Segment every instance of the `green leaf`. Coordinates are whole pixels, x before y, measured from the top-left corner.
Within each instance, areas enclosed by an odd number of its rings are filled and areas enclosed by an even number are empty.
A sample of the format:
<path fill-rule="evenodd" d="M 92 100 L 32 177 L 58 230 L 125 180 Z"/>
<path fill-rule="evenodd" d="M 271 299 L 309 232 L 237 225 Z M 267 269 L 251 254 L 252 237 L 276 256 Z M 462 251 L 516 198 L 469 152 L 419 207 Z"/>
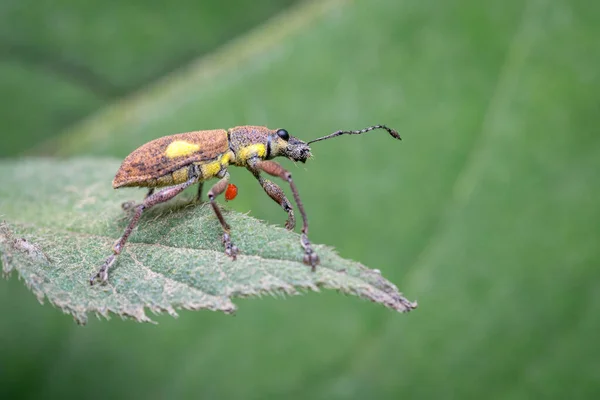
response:
<path fill-rule="evenodd" d="M 0 215 L 7 220 L 0 225 L 0 247 L 5 273 L 15 270 L 41 301 L 45 298 L 81 323 L 85 323 L 90 311 L 107 317 L 111 313 L 145 322 L 151 321 L 145 311 L 176 313 L 176 309 L 207 309 L 232 313 L 236 308 L 230 298 L 266 295 L 294 295 L 326 288 L 365 298 L 400 312 L 409 311 L 417 305 L 408 301 L 377 271 L 370 270 L 358 263 L 342 259 L 332 249 L 325 246 L 315 246 L 323 262 L 314 273 L 302 263 L 302 253 L 298 234 L 263 223 L 246 215 L 225 210 L 224 216 L 232 227 L 232 238 L 242 252 L 234 262 L 223 253 L 220 241 L 221 228 L 208 203 L 197 204 L 184 198 L 153 208 L 143 215 L 139 228 L 131 237 L 117 263 L 110 271 L 109 285 L 90 286 L 88 279 L 111 252 L 111 245 L 120 235 L 130 219 L 119 205 L 135 194 L 126 190 L 114 192 L 110 185 L 112 175 L 119 165 L 117 160 L 80 158 L 63 161 L 44 159 L 30 159 L 0 163 L 0 175 L 9 178 L 0 191 Z"/>

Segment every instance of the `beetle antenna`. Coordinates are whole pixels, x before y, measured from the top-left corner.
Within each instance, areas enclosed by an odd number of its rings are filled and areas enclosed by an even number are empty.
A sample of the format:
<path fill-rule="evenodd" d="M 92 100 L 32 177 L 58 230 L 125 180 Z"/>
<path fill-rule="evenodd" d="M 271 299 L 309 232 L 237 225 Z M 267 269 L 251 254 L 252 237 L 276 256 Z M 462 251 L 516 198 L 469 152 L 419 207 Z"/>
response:
<path fill-rule="evenodd" d="M 387 131 L 391 136 L 401 141 L 401 138 L 397 131 L 388 127 L 384 125 L 374 125 L 361 130 L 349 131 L 337 131 L 329 135 L 316 139 L 310 141 L 306 144 L 309 144 L 339 136 L 344 134 L 357 135 L 365 133 L 374 130 L 379 129 L 383 129 Z"/>

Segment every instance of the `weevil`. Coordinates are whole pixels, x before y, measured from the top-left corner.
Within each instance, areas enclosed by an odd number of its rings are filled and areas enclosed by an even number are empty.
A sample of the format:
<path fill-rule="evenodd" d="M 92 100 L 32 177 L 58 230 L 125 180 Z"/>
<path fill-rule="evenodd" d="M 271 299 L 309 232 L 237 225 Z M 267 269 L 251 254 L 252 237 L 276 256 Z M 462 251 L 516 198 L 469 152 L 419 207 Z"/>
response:
<path fill-rule="evenodd" d="M 208 200 L 223 230 L 222 239 L 225 254 L 235 260 L 239 250 L 231 241 L 230 228 L 216 202 L 216 198 L 225 191 L 227 200 L 236 196 L 237 188 L 229 183 L 230 177 L 227 169 L 229 165 L 244 167 L 252 173 L 264 190 L 288 215 L 285 227 L 292 231 L 295 226 L 295 217 L 291 203 L 278 185 L 263 177 L 262 173 L 281 178 L 289 184 L 303 223 L 300 243 L 304 251 L 303 262 L 314 271 L 320 260 L 308 238 L 308 219 L 297 189 L 290 172 L 272 159 L 276 157 L 283 157 L 304 163 L 311 157 L 310 144 L 345 134 L 361 134 L 378 129 L 384 129 L 394 138 L 402 140 L 396 131 L 383 125 L 374 125 L 358 131 L 340 131 L 306 142 L 292 136 L 284 129 L 271 130 L 263 126 L 240 126 L 229 129 L 204 130 L 165 136 L 146 143 L 127 156 L 118 170 L 112 184 L 115 189 L 126 187 L 148 187 L 148 192 L 142 203 L 133 206 L 133 215 L 123 234 L 114 244 L 111 255 L 107 258 L 96 274 L 91 277 L 90 284 L 98 280 L 105 283 L 108 279 L 108 271 L 113 266 L 132 232 L 137 225 L 143 212 L 158 204 L 163 203 L 175 197 L 191 185 L 198 184 L 197 199 L 201 197 L 204 182 L 214 178 L 219 179 L 208 192 Z"/>

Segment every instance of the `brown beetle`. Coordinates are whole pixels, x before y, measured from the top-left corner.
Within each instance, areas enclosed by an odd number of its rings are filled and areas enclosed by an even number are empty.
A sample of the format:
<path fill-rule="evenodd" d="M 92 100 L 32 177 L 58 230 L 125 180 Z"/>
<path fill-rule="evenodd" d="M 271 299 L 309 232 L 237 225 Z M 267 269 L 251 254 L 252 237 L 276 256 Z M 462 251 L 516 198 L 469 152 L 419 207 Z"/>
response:
<path fill-rule="evenodd" d="M 304 163 L 311 155 L 309 144 L 344 134 L 360 134 L 376 129 L 384 129 L 396 139 L 401 139 L 396 131 L 382 125 L 376 125 L 357 131 L 338 131 L 307 143 L 292 136 L 284 129 L 273 130 L 260 126 L 241 126 L 229 129 L 197 131 L 166 136 L 147 143 L 135 150 L 124 160 L 113 181 L 113 188 L 130 187 L 148 187 L 149 191 L 142 203 L 135 206 L 130 223 L 113 247 L 113 252 L 90 280 L 91 285 L 97 279 L 105 283 L 108 279 L 108 270 L 116 261 L 133 229 L 137 226 L 143 211 L 171 199 L 193 184 L 199 184 L 197 195 L 200 199 L 204 181 L 214 178 L 220 178 L 208 192 L 208 199 L 223 229 L 222 241 L 227 255 L 235 260 L 239 250 L 231 241 L 230 228 L 214 199 L 228 188 L 230 176 L 226 168 L 231 165 L 247 168 L 257 179 L 267 194 L 289 214 L 285 227 L 291 230 L 295 227 L 295 218 L 291 204 L 280 187 L 274 183 L 262 177 L 261 172 L 281 178 L 289 183 L 303 221 L 301 245 L 304 249 L 303 261 L 314 270 L 320 259 L 313 250 L 308 237 L 308 220 L 296 187 L 289 172 L 271 159 L 280 156 Z M 161 188 L 157 193 L 154 188 Z"/>

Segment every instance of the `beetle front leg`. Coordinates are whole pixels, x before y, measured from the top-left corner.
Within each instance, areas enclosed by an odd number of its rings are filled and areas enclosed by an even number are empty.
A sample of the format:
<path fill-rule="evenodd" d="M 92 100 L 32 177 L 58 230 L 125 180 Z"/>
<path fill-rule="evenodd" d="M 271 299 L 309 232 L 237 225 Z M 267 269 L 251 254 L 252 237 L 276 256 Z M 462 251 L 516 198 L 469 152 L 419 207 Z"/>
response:
<path fill-rule="evenodd" d="M 225 248 L 225 254 L 229 256 L 235 261 L 238 253 L 238 248 L 231 242 L 230 231 L 230 227 L 225 220 L 215 200 L 217 196 L 223 193 L 226 189 L 229 183 L 230 175 L 226 170 L 222 175 L 221 179 L 208 191 L 208 198 L 213 209 L 224 231 L 222 241 Z"/>
<path fill-rule="evenodd" d="M 291 173 L 285 169 L 279 164 L 273 161 L 264 161 L 256 160 L 249 163 L 250 167 L 255 170 L 261 170 L 273 176 L 277 176 L 289 183 L 296 203 L 302 217 L 303 221 L 301 244 L 305 251 L 305 254 L 303 260 L 306 265 L 310 265 L 312 270 L 315 271 L 316 267 L 319 263 L 319 258 L 312 248 L 312 246 L 308 238 L 308 219 L 295 184 L 292 179 Z"/>
<path fill-rule="evenodd" d="M 267 194 L 288 213 L 288 218 L 284 226 L 289 230 L 293 230 L 295 226 L 295 218 L 293 210 L 291 204 L 285 195 L 282 189 L 276 184 L 269 180 L 262 177 L 258 171 L 250 169 L 253 174 Z"/>

